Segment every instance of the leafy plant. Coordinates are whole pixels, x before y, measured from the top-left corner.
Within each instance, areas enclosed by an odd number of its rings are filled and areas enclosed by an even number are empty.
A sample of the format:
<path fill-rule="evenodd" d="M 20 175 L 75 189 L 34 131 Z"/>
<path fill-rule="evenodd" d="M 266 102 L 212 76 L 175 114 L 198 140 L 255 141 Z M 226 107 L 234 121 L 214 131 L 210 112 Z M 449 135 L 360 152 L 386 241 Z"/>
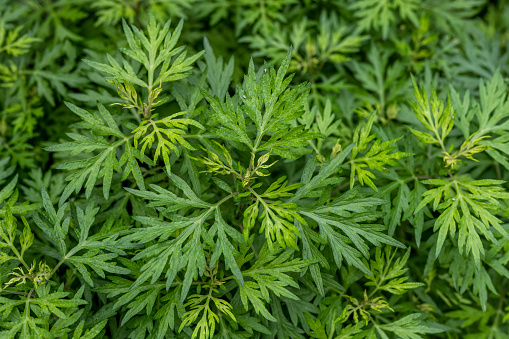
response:
<path fill-rule="evenodd" d="M 0 2 L 0 338 L 269 338 L 288 339 L 315 338 L 507 338 L 509 334 L 509 270 L 508 183 L 509 51 L 506 3 L 480 0 L 426 1 L 277 0 L 253 1 L 40 0 Z"/>

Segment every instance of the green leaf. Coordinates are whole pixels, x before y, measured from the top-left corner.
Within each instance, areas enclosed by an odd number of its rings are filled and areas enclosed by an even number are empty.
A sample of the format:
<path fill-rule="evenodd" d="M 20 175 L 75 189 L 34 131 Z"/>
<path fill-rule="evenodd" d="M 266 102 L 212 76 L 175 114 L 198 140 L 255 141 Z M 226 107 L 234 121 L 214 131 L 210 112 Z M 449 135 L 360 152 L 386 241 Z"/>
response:
<path fill-rule="evenodd" d="M 232 55 L 227 64 L 223 63 L 223 59 L 221 55 L 216 59 L 211 45 L 206 37 L 204 39 L 204 45 L 205 49 L 204 58 L 207 65 L 207 80 L 211 91 L 214 97 L 219 98 L 220 103 L 223 103 L 228 91 L 234 70 L 234 58 Z"/>
<path fill-rule="evenodd" d="M 214 205 L 195 217 L 180 218 L 176 221 L 170 223 L 147 217 L 134 217 L 135 220 L 139 221 L 148 227 L 134 229 L 132 233 L 123 239 L 129 242 L 133 241 L 143 244 L 147 244 L 146 248 L 133 257 L 133 261 L 144 260 L 145 264 L 141 267 L 141 274 L 133 284 L 131 290 L 136 288 L 150 279 L 151 284 L 155 283 L 160 277 L 162 273 L 166 272 L 166 286 L 168 290 L 176 278 L 178 273 L 185 268 L 182 291 L 180 301 L 185 300 L 194 277 L 198 275 L 203 275 L 206 266 L 206 262 L 202 239 L 211 245 L 213 244 L 212 240 L 205 230 L 204 225 L 209 216 L 214 213 L 219 213 Z M 229 263 L 233 271 L 236 269 L 234 263 Z M 179 262 L 179 265 L 169 265 L 170 262 Z M 154 239 L 158 239 L 158 243 L 150 244 Z"/>
<path fill-rule="evenodd" d="M 316 190 L 325 186 L 332 184 L 333 183 L 327 180 L 331 175 L 335 173 L 353 148 L 355 144 L 350 144 L 335 157 L 325 161 L 322 167 L 317 175 L 312 176 L 316 166 L 316 162 L 309 162 L 310 168 L 306 167 L 306 169 L 301 180 L 304 185 L 298 189 L 293 197 L 288 202 L 294 202 L 310 195 L 315 194 Z"/>
<path fill-rule="evenodd" d="M 170 154 L 171 151 L 175 152 L 180 157 L 179 144 L 189 150 L 196 150 L 183 137 L 186 133 L 188 126 L 192 125 L 201 129 L 205 128 L 201 124 L 194 120 L 190 119 L 176 119 L 187 112 L 180 112 L 159 120 L 144 120 L 137 128 L 132 131 L 134 135 L 134 147 L 137 148 L 139 143 L 141 144 L 141 154 L 145 154 L 148 148 L 150 150 L 157 137 L 157 147 L 152 162 L 157 163 L 158 158 L 163 157 L 168 173 L 171 173 Z"/>
<path fill-rule="evenodd" d="M 57 168 L 75 171 L 65 179 L 69 181 L 59 201 L 59 207 L 70 197 L 74 190 L 77 194 L 84 186 L 86 189 L 86 198 L 90 197 L 98 179 L 103 177 L 103 196 L 108 200 L 111 187 L 113 172 L 124 173 L 124 180 L 132 171 L 138 185 L 142 184 L 139 166 L 136 159 L 143 160 L 142 156 L 132 149 L 130 138 L 126 136 L 119 130 L 118 126 L 104 106 L 100 105 L 98 112 L 90 113 L 67 102 L 69 108 L 84 120 L 75 125 L 80 128 L 91 131 L 90 137 L 73 133 L 67 134 L 74 141 L 48 147 L 44 150 L 55 152 L 70 152 L 70 155 L 99 151 L 99 154 L 89 157 L 62 163 Z M 123 144 L 126 150 L 119 160 L 116 154 Z M 105 136 L 115 137 L 112 141 L 108 141 Z M 127 166 L 122 170 L 122 165 L 127 162 Z"/>
<path fill-rule="evenodd" d="M 448 330 L 448 327 L 430 321 L 426 321 L 426 314 L 420 313 L 413 313 L 405 316 L 397 321 L 377 327 L 377 331 L 382 338 L 388 338 L 384 331 L 392 332 L 400 338 L 407 339 L 416 339 L 423 338 L 420 334 L 430 334 L 441 333 Z"/>
<path fill-rule="evenodd" d="M 326 206 L 308 211 L 299 211 L 300 214 L 316 222 L 319 228 L 321 237 L 326 239 L 333 253 L 335 263 L 340 268 L 344 258 L 348 264 L 356 267 L 368 276 L 372 274 L 366 265 L 362 262 L 361 257 L 369 258 L 369 247 L 366 243 L 366 240 L 375 246 L 380 246 L 384 244 L 405 248 L 404 244 L 381 232 L 387 228 L 382 225 L 361 223 L 375 220 L 381 215 L 372 210 L 372 206 L 382 205 L 384 201 L 372 198 L 365 198 L 361 195 L 358 195 L 357 190 L 351 190 L 334 201 L 330 206 Z M 350 246 L 351 242 L 355 246 Z"/>
<path fill-rule="evenodd" d="M 358 19 L 359 31 L 368 31 L 372 29 L 376 29 L 380 31 L 384 40 L 388 38 L 389 32 L 389 28 L 395 24 L 396 20 L 396 15 L 399 14 L 404 19 L 409 19 L 416 27 L 418 23 L 417 13 L 418 7 L 418 2 L 414 0 L 393 3 L 379 2 L 375 0 L 361 0 L 349 5 L 349 10 L 353 11 L 355 16 Z"/>
<path fill-rule="evenodd" d="M 40 40 L 41 39 L 31 37 L 25 34 L 23 35 L 19 35 L 23 27 L 19 26 L 6 32 L 5 25 L 5 21 L 0 22 L 0 53 L 6 53 L 11 55 L 16 56 L 27 53 L 32 43 Z"/>
<path fill-rule="evenodd" d="M 215 222 L 209 230 L 210 236 L 213 238 L 217 231 L 217 239 L 214 251 L 210 260 L 210 266 L 214 266 L 218 260 L 221 254 L 224 256 L 226 269 L 230 269 L 241 286 L 245 283 L 240 269 L 235 259 L 238 254 L 238 252 L 228 238 L 230 238 L 236 243 L 242 242 L 242 235 L 234 228 L 226 223 L 221 214 L 220 211 L 216 211 L 215 216 Z"/>
<path fill-rule="evenodd" d="M 404 256 L 399 258 L 393 262 L 396 252 L 387 247 L 383 254 L 379 247 L 377 247 L 375 261 L 372 260 L 370 264 L 370 272 L 373 274 L 365 277 L 371 281 L 365 284 L 371 286 L 376 286 L 378 289 L 386 291 L 390 293 L 400 295 L 406 293 L 407 290 L 416 288 L 424 285 L 425 284 L 414 282 L 405 282 L 409 279 L 407 276 L 403 276 L 408 270 L 405 266 L 410 256 L 410 249 L 409 247 Z"/>
<path fill-rule="evenodd" d="M 244 239 L 248 240 L 250 230 L 254 227 L 257 219 L 261 219 L 262 223 L 259 232 L 265 232 L 265 236 L 269 247 L 272 248 L 274 240 L 282 247 L 290 246 L 297 249 L 296 240 L 299 234 L 294 225 L 294 220 L 305 223 L 304 219 L 297 213 L 297 205 L 294 203 L 289 203 L 278 200 L 273 201 L 269 200 L 292 195 L 290 191 L 300 188 L 301 184 L 295 184 L 287 186 L 287 182 L 285 177 L 281 177 L 272 184 L 262 195 L 250 188 L 250 192 L 255 196 L 255 202 L 245 209 L 243 222 L 244 228 Z"/>
<path fill-rule="evenodd" d="M 401 138 L 394 139 L 382 142 L 381 138 L 377 139 L 369 149 L 363 156 L 359 156 L 360 152 L 366 150 L 370 142 L 375 139 L 375 135 L 370 134 L 373 123 L 377 112 L 373 112 L 367 124 L 362 129 L 359 125 L 354 134 L 353 141 L 355 145 L 352 150 L 352 156 L 350 162 L 351 167 L 350 184 L 350 188 L 353 188 L 356 178 L 362 185 L 366 184 L 371 187 L 374 191 L 379 191 L 372 179 L 375 179 L 375 175 L 366 169 L 367 166 L 370 170 L 376 170 L 382 172 L 388 172 L 386 166 L 397 166 L 400 159 L 410 156 L 411 153 L 397 151 L 392 152 L 398 148 L 392 145 Z"/>
<path fill-rule="evenodd" d="M 504 181 L 487 179 L 470 181 L 457 179 L 446 180 L 436 179 L 423 181 L 427 184 L 438 186 L 425 192 L 422 200 L 416 210 L 417 211 L 433 201 L 433 210 L 441 210 L 442 212 L 435 222 L 434 231 L 438 231 L 438 237 L 436 251 L 437 257 L 440 253 L 448 233 L 454 238 L 458 228 L 458 247 L 461 254 L 465 249 L 467 254 L 472 253 L 477 267 L 481 267 L 481 258 L 485 253 L 484 246 L 480 237 L 479 233 L 494 244 L 499 244 L 491 229 L 491 226 L 505 238 L 509 240 L 509 233 L 502 227 L 500 219 L 496 217 L 497 212 L 501 210 L 502 206 L 498 199 L 508 199 L 509 195 L 501 185 Z"/>
<path fill-rule="evenodd" d="M 426 143 L 431 143 L 433 140 L 443 146 L 445 143 L 445 139 L 451 131 L 454 125 L 455 117 L 455 113 L 452 107 L 450 95 L 447 99 L 447 105 L 443 101 L 439 99 L 435 90 L 431 87 L 431 100 L 424 88 L 420 91 L 413 77 L 412 78 L 414 89 L 414 95 L 417 101 L 418 102 L 410 101 L 410 103 L 417 118 L 432 134 L 411 130 L 422 141 Z"/>
<path fill-rule="evenodd" d="M 294 251 L 289 249 L 283 251 L 282 248 L 276 247 L 272 250 L 265 244 L 260 251 L 257 260 L 250 269 L 241 272 L 245 279 L 244 285 L 239 287 L 240 296 L 246 311 L 251 304 L 257 314 L 260 314 L 268 320 L 273 321 L 277 321 L 268 311 L 264 304 L 271 301 L 270 295 L 273 294 L 278 297 L 282 296 L 294 300 L 298 300 L 298 297 L 287 288 L 292 287 L 298 288 L 299 285 L 292 279 L 289 273 L 301 271 L 305 267 L 309 266 L 311 262 L 298 259 L 288 260 L 292 255 Z"/>

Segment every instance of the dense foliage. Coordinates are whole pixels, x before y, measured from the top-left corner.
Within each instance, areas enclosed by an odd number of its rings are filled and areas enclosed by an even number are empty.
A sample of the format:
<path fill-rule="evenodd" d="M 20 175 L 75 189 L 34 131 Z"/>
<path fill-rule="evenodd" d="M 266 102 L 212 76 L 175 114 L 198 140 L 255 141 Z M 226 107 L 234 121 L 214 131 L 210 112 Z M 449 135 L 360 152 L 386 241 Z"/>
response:
<path fill-rule="evenodd" d="M 0 338 L 408 338 L 509 338 L 509 42 L 509 5 L 508 1 L 459 0 L 0 0 Z"/>

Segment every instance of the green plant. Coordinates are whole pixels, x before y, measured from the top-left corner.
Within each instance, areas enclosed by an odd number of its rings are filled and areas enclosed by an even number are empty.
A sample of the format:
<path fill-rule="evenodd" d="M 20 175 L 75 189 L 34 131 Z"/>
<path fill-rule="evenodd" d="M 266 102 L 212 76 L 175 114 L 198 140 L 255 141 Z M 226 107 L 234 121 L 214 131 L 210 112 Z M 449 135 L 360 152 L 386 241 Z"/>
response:
<path fill-rule="evenodd" d="M 0 338 L 472 338 L 507 338 L 509 334 L 509 277 L 508 178 L 509 58 L 505 3 L 491 4 L 480 0 L 428 1 L 239 1 L 138 1 L 40 0 L 28 2 L 0 1 Z"/>

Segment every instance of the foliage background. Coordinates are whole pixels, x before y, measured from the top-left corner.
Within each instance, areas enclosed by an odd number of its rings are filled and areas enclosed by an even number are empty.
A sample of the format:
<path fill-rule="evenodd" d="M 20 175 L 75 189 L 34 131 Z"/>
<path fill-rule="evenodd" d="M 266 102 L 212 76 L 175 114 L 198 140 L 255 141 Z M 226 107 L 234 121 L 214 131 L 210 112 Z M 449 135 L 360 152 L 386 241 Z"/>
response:
<path fill-rule="evenodd" d="M 0 337 L 101 337 L 122 338 L 215 336 L 220 337 L 336 338 L 365 337 L 509 338 L 507 198 L 508 156 L 509 3 L 505 1 L 463 0 L 260 0 L 174 0 L 0 0 L 0 165 L 2 236 L 0 265 Z M 304 109 L 285 119 L 304 136 L 284 147 L 270 149 L 270 162 L 280 161 L 258 173 L 251 186 L 263 183 L 259 193 L 276 184 L 278 193 L 264 198 L 283 201 L 282 212 L 274 217 L 300 229 L 294 240 L 274 237 L 259 230 L 264 220 L 240 200 L 224 205 L 224 221 L 218 214 L 207 223 L 237 227 L 215 245 L 215 230 L 206 260 L 220 263 L 203 269 L 188 268 L 176 275 L 177 282 L 194 281 L 189 293 L 181 295 L 180 287 L 165 289 L 166 276 L 139 279 L 151 257 L 138 254 L 157 240 L 143 238 L 143 225 L 182 218 L 194 216 L 192 207 L 213 205 L 239 187 L 224 178 L 217 167 L 207 165 L 204 158 L 227 164 L 228 154 L 210 140 L 226 145 L 235 162 L 250 164 L 250 152 L 218 131 L 218 122 L 204 117 L 217 113 L 212 96 L 223 106 L 228 92 L 239 106 L 251 59 L 261 77 L 265 69 L 282 65 L 291 45 L 293 49 L 288 71 L 294 74 L 290 87 L 309 81 L 309 96 L 300 98 Z M 97 63 L 108 63 L 107 54 L 120 61 L 122 48 L 129 47 L 121 19 L 147 32 L 151 15 L 162 25 L 172 18 L 171 33 L 184 18 L 178 46 L 184 46 L 193 68 L 187 78 L 169 80 L 161 86 L 165 101 L 157 109 L 161 119 L 181 111 L 188 111 L 176 134 L 215 133 L 216 137 L 190 138 L 189 148 L 177 137 L 179 157 L 148 142 L 147 151 L 139 151 L 149 130 L 141 128 L 126 163 L 133 173 L 115 174 L 109 188 L 102 180 L 67 184 L 68 170 L 88 169 L 87 159 L 100 149 L 68 134 L 88 136 L 101 129 L 113 141 L 106 114 L 97 126 L 80 109 L 92 112 L 102 103 L 116 124 L 125 120 L 136 128 L 145 118 L 119 98 L 118 87 L 125 79 L 106 76 Z M 237 285 L 220 280 L 229 276 L 242 277 L 233 267 L 245 258 L 244 272 L 252 271 L 264 250 L 268 253 L 262 266 L 279 274 L 251 278 L 251 298 Z M 311 213 L 320 207 L 324 216 L 348 220 L 370 234 L 326 233 L 331 226 Z M 300 199 L 297 185 L 287 196 L 281 177 L 286 176 L 290 186 L 316 177 L 327 196 L 315 194 Z M 208 311 L 219 314 L 218 321 L 199 306 L 210 289 L 219 302 Z M 424 99 L 433 89 L 438 93 L 431 110 Z M 349 258 L 340 242 L 362 254 Z M 60 261 L 74 247 L 76 260 Z M 28 280 L 18 286 L 6 285 L 12 278 Z M 253 195 L 244 197 L 253 205 L 264 200 Z M 137 76 L 145 74 L 140 63 L 133 62 Z M 27 302 L 36 287 L 39 301 Z M 135 175 L 138 160 L 143 183 Z M 120 138 L 130 136 L 125 123 Z M 165 190 L 155 194 L 151 183 Z M 306 232 L 299 218 L 311 226 Z M 164 172 L 171 167 L 176 179 Z M 82 159 L 84 166 L 68 161 Z M 249 256 L 252 247 L 261 254 Z M 74 148 L 65 143 L 76 139 Z M 222 154 L 218 161 L 211 154 Z"/>

